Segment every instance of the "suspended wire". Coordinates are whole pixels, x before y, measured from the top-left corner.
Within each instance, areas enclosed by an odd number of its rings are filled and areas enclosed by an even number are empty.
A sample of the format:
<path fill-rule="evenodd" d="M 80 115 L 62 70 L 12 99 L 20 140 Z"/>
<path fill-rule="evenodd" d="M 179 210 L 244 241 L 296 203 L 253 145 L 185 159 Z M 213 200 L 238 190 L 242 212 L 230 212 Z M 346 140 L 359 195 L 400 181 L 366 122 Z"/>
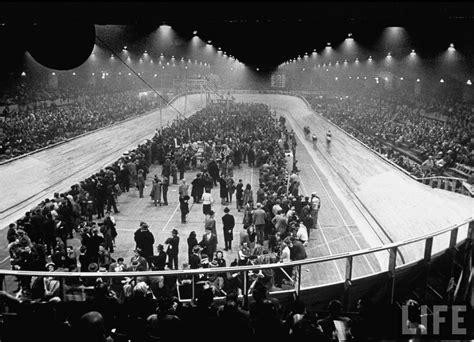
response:
<path fill-rule="evenodd" d="M 143 78 L 132 68 L 121 58 L 119 54 L 114 51 L 107 43 L 98 36 L 96 34 L 96 39 L 104 45 L 114 56 L 118 58 L 120 62 L 124 65 L 136 76 L 146 85 L 165 102 L 167 106 L 171 107 L 173 109 L 182 117 L 187 121 L 187 117 L 183 114 L 169 102 L 150 84 Z"/>

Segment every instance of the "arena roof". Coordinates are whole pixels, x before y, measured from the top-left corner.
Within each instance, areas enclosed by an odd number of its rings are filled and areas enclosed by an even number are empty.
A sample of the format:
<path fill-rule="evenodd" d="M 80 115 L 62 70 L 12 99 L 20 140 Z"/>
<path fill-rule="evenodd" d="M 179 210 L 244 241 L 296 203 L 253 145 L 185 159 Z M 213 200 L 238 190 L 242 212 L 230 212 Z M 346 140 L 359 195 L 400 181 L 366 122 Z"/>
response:
<path fill-rule="evenodd" d="M 65 29 L 74 22 L 102 25 L 131 25 L 138 34 L 150 32 L 163 23 L 169 24 L 184 37 L 191 37 L 194 30 L 205 40 L 209 40 L 249 66 L 262 69 L 273 69 L 284 61 L 314 49 L 329 42 L 342 42 L 350 31 L 358 42 L 373 47 L 385 26 L 402 26 L 406 28 L 415 42 L 419 43 L 415 50 L 434 55 L 453 41 L 458 49 L 464 48 L 467 55 L 471 55 L 474 26 L 474 3 L 462 2 L 330 2 L 186 2 L 76 2 L 72 3 L 38 2 L 11 2 L 0 4 L 0 24 L 14 27 L 27 33 L 29 25 L 46 22 L 57 23 L 59 29 Z"/>

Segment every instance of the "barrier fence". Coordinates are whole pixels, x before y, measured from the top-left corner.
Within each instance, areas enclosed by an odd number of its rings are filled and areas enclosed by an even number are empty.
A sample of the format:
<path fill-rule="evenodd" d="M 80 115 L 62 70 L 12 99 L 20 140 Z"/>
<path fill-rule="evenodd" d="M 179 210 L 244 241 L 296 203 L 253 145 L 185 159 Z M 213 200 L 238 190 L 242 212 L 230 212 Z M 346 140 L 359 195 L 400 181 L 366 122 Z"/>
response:
<path fill-rule="evenodd" d="M 382 252 L 389 253 L 388 264 L 378 273 L 386 273 L 390 280 L 389 284 L 391 296 L 390 301 L 394 301 L 396 289 L 395 282 L 398 272 L 405 268 L 411 267 L 420 262 L 429 263 L 438 254 L 444 251 L 454 249 L 458 244 L 467 242 L 470 247 L 474 238 L 474 221 L 472 217 L 460 223 L 432 233 L 386 245 L 349 252 L 285 263 L 200 269 L 132 272 L 70 272 L 56 271 L 50 272 L 44 271 L 38 272 L 32 271 L 0 270 L 0 275 L 3 279 L 1 288 L 11 293 L 11 289 L 2 288 L 7 283 L 4 278 L 14 276 L 20 281 L 30 281 L 36 277 L 52 277 L 60 281 L 62 292 L 62 300 L 84 300 L 86 291 L 93 288 L 91 281 L 97 278 L 101 278 L 119 286 L 131 280 L 137 281 L 151 277 L 164 276 L 176 280 L 179 298 L 183 302 L 194 300 L 196 293 L 196 288 L 209 276 L 222 275 L 223 279 L 233 279 L 237 277 L 241 294 L 245 297 L 252 293 L 253 287 L 258 279 L 269 282 L 269 289 L 277 277 L 286 285 L 282 289 L 276 288 L 270 291 L 270 295 L 292 294 L 297 295 L 304 291 L 317 291 L 318 287 L 337 284 L 329 284 L 302 286 L 303 266 L 318 264 L 338 260 L 345 260 L 344 288 L 346 292 L 350 291 L 351 282 L 356 279 L 353 275 L 356 267 L 355 258 Z M 397 255 L 401 247 L 411 246 L 417 243 L 424 243 L 423 257 L 408 264 L 397 264 Z M 445 234 L 449 235 L 448 243 L 440 250 L 433 251 L 434 239 Z M 268 270 L 274 270 L 273 276 L 268 275 Z M 183 294 L 184 289 L 187 288 L 187 295 Z M 468 232 L 461 236 L 459 232 Z"/>

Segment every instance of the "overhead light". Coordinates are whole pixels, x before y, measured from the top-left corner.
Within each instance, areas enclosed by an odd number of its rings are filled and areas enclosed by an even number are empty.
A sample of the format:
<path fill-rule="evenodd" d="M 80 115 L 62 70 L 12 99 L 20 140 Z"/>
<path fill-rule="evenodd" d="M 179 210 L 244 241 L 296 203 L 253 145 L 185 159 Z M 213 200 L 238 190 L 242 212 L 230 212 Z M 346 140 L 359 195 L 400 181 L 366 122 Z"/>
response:
<path fill-rule="evenodd" d="M 27 73 L 23 72 L 22 71 L 21 76 L 26 76 L 26 74 Z"/>
<path fill-rule="evenodd" d="M 127 46 L 124 46 L 123 49 L 124 50 L 126 51 L 127 50 Z"/>
<path fill-rule="evenodd" d="M 348 38 L 352 38 L 352 33 L 348 33 Z"/>
<path fill-rule="evenodd" d="M 455 51 L 455 48 L 453 43 L 452 42 L 449 46 L 448 51 L 452 52 Z"/>
<path fill-rule="evenodd" d="M 388 81 L 388 77 L 385 77 L 384 80 L 387 81 Z"/>
<path fill-rule="evenodd" d="M 410 55 L 414 56 L 415 55 L 416 55 L 415 49 L 414 51 L 412 48 Z"/>
<path fill-rule="evenodd" d="M 400 80 L 403 81 L 405 79 L 402 77 L 400 77 Z"/>
<path fill-rule="evenodd" d="M 198 31 L 196 30 L 192 32 L 194 33 L 192 34 L 197 35 Z"/>
<path fill-rule="evenodd" d="M 387 58 L 391 58 L 391 54 L 390 52 L 387 54 Z"/>
<path fill-rule="evenodd" d="M 55 76 L 57 74 L 54 72 L 52 72 L 52 75 Z"/>
<path fill-rule="evenodd" d="M 471 80 L 469 80 L 465 83 L 468 85 L 472 85 L 472 84 Z"/>
<path fill-rule="evenodd" d="M 440 83 L 444 83 L 444 79 L 440 79 Z"/>
<path fill-rule="evenodd" d="M 335 81 L 339 80 L 338 79 L 338 77 L 335 77 Z"/>
<path fill-rule="evenodd" d="M 331 47 L 331 43 L 329 42 L 327 42 L 327 47 Z"/>
<path fill-rule="evenodd" d="M 77 74 L 74 72 L 71 74 L 74 76 Z"/>
<path fill-rule="evenodd" d="M 418 82 L 419 84 L 420 80 L 418 77 L 416 81 L 417 82 Z"/>

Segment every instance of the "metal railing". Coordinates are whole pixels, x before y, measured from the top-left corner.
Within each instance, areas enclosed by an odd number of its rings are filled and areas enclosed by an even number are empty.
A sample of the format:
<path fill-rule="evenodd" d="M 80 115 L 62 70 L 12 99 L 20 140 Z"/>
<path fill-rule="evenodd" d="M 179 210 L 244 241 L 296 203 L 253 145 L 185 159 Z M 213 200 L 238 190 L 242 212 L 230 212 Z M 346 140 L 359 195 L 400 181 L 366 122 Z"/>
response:
<path fill-rule="evenodd" d="M 433 242 L 434 238 L 444 234 L 449 234 L 449 242 L 442 250 L 453 249 L 457 244 L 469 239 L 471 243 L 474 239 L 474 219 L 471 217 L 458 224 L 427 234 L 414 238 L 408 239 L 377 247 L 368 248 L 352 252 L 348 252 L 296 261 L 261 265 L 241 266 L 186 270 L 145 271 L 141 272 L 61 272 L 4 270 L 0 270 L 0 276 L 4 278 L 6 276 L 27 277 L 31 276 L 40 277 L 53 277 L 60 280 L 62 288 L 66 288 L 64 281 L 69 278 L 135 278 L 162 276 L 190 277 L 194 288 L 198 276 L 222 273 L 239 273 L 243 275 L 243 286 L 242 291 L 244 295 L 248 295 L 251 287 L 248 283 L 249 272 L 257 274 L 261 271 L 272 269 L 293 269 L 294 278 L 294 289 L 289 291 L 274 291 L 273 295 L 282 292 L 294 292 L 297 296 L 302 291 L 312 290 L 322 286 L 331 285 L 325 284 L 314 286 L 302 287 L 301 279 L 302 275 L 302 267 L 306 265 L 312 265 L 344 259 L 346 265 L 345 269 L 344 280 L 332 284 L 349 283 L 354 279 L 353 275 L 355 266 L 353 262 L 356 257 L 367 255 L 373 255 L 379 252 L 389 252 L 388 264 L 385 269 L 377 273 L 385 273 L 389 274 L 392 297 L 391 301 L 393 302 L 396 274 L 399 269 L 410 267 L 422 260 L 429 263 L 434 255 L 433 250 Z M 423 259 L 413 261 L 409 264 L 397 265 L 396 261 L 398 253 L 401 247 L 415 244 L 424 241 L 424 255 Z M 466 237 L 459 237 L 459 229 L 468 225 Z M 359 279 L 376 274 L 375 273 L 356 278 Z M 192 299 L 194 299 L 194 291 Z"/>

